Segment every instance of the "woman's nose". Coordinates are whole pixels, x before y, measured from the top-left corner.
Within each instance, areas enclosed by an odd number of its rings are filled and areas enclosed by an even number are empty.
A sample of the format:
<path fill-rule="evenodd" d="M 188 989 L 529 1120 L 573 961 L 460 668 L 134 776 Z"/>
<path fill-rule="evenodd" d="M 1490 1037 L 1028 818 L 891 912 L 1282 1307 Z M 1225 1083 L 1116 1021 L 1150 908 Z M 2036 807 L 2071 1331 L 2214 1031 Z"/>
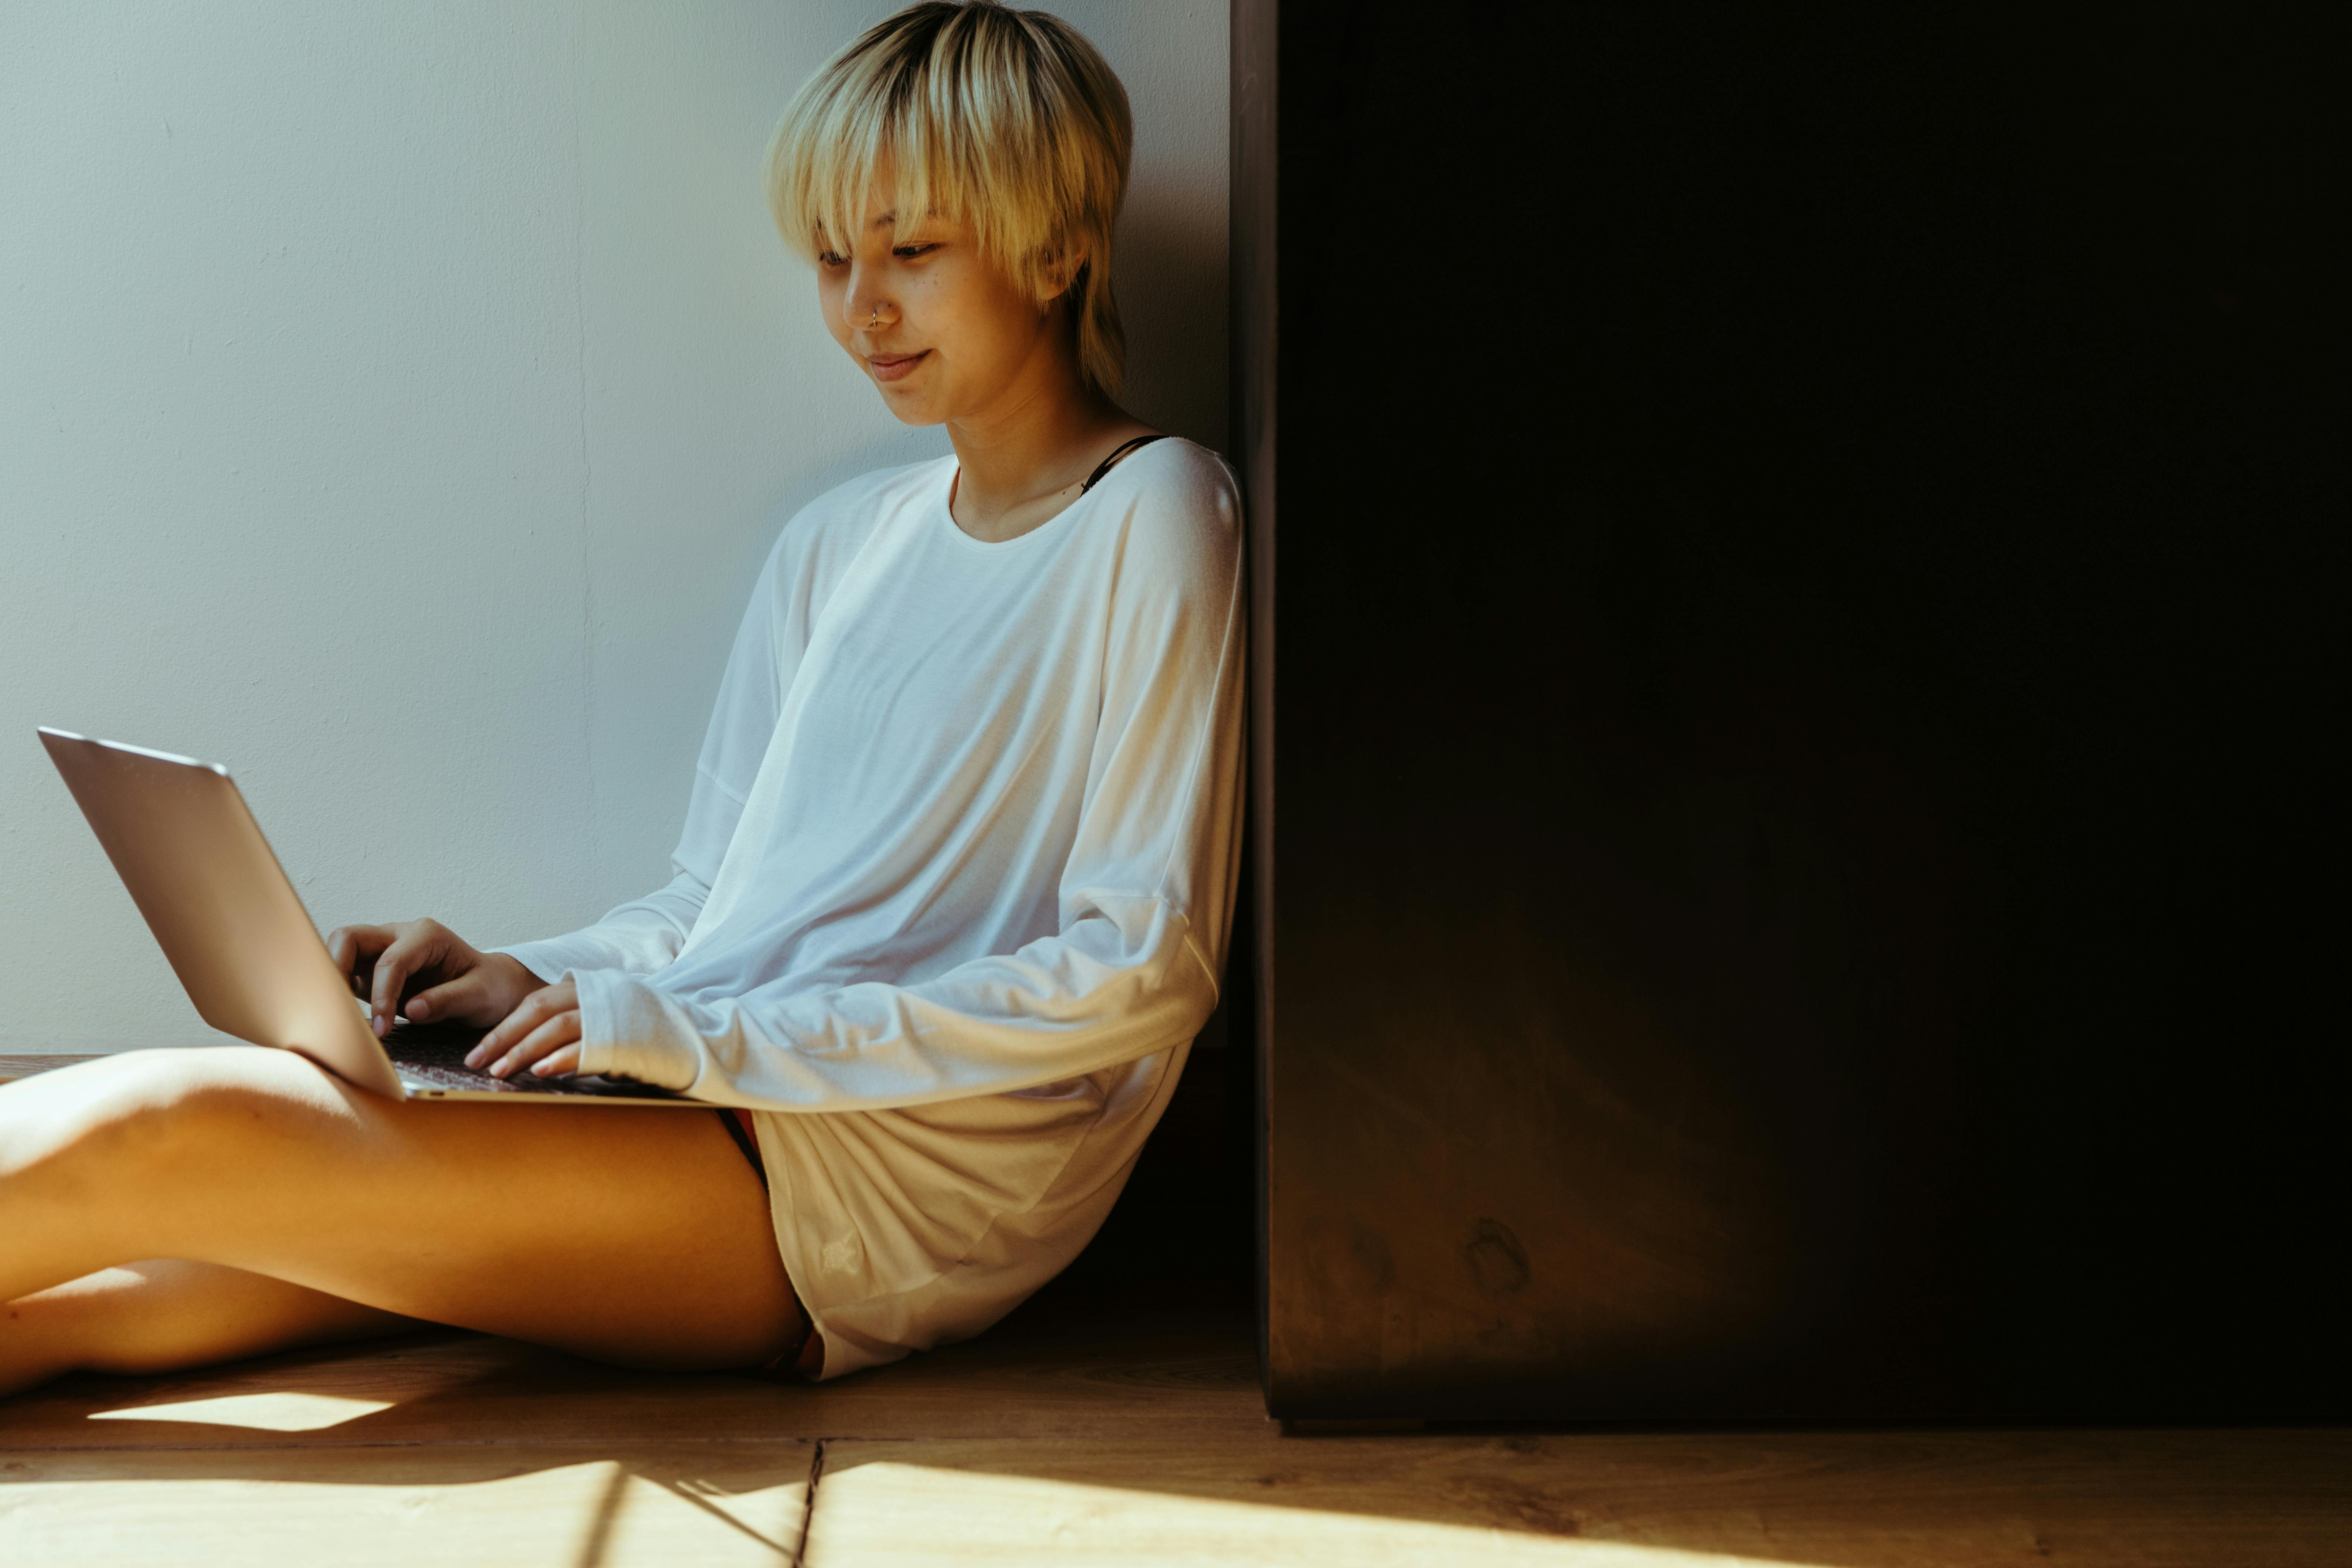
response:
<path fill-rule="evenodd" d="M 849 289 L 844 297 L 844 320 L 852 331 L 879 331 L 897 320 L 896 305 L 886 297 L 878 278 L 860 268 L 854 272 Z"/>

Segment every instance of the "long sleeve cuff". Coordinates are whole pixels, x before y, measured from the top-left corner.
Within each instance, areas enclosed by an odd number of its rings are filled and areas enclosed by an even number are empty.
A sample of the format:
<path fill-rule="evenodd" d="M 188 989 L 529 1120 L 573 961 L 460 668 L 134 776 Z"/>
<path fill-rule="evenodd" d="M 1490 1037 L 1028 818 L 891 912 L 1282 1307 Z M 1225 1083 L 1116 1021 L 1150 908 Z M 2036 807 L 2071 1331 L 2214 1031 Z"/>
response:
<path fill-rule="evenodd" d="M 701 1073 L 702 1058 L 694 1031 L 671 1016 L 664 994 L 629 974 L 612 969 L 575 969 L 570 973 L 580 997 L 583 1042 L 581 1071 L 585 1074 L 623 1077 L 682 1092 L 691 1090 Z"/>

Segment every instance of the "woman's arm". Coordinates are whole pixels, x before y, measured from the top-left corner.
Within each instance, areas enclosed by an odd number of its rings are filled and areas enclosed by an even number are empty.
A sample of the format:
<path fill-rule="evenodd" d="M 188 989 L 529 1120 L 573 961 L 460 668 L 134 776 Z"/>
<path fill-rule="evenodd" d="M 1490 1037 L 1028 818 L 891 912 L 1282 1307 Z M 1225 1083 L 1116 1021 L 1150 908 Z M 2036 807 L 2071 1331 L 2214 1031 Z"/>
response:
<path fill-rule="evenodd" d="M 1214 1006 L 1229 917 L 1240 823 L 1243 631 L 1238 528 L 1227 524 L 1158 530 L 1127 558 L 1108 634 L 1101 709 L 1080 822 L 1059 885 L 1060 929 L 1012 952 L 977 958 L 918 984 L 864 983 L 814 991 L 790 980 L 719 1001 L 693 1003 L 613 968 L 574 968 L 577 1010 L 571 1018 L 520 1018 L 499 1037 L 509 1072 L 538 1061 L 547 1068 L 624 1075 L 720 1101 L 782 1110 L 840 1110 L 918 1104 L 1058 1081 L 1169 1048 L 1191 1038 Z"/>

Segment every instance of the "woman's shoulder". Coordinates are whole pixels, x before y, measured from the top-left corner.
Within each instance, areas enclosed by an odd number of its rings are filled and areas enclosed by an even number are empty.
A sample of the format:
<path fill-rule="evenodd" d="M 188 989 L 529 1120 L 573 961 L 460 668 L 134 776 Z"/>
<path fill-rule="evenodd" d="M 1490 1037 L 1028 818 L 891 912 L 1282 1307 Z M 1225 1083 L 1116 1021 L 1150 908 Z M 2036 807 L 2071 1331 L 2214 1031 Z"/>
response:
<path fill-rule="evenodd" d="M 1161 437 L 1129 454 L 1097 483 L 1101 500 L 1128 513 L 1129 533 L 1164 537 L 1171 543 L 1187 542 L 1194 546 L 1230 546 L 1239 539 L 1242 513 L 1239 487 L 1233 470 L 1220 455 L 1182 437 Z"/>
<path fill-rule="evenodd" d="M 1138 491 L 1181 502 L 1207 502 L 1223 516 L 1228 510 L 1238 520 L 1238 482 L 1230 466 L 1221 455 L 1181 436 L 1162 436 L 1135 449 L 1098 482 L 1107 489 L 1122 478 Z"/>
<path fill-rule="evenodd" d="M 1181 437 L 1168 436 L 1132 452 L 1097 484 L 1095 496 L 1119 519 L 1116 530 L 1096 531 L 1097 539 L 1118 538 L 1113 558 L 1121 597 L 1139 593 L 1149 600 L 1172 595 L 1186 600 L 1222 598 L 1232 592 L 1239 571 L 1242 538 L 1242 509 L 1239 487 L 1230 468 L 1217 453 Z"/>

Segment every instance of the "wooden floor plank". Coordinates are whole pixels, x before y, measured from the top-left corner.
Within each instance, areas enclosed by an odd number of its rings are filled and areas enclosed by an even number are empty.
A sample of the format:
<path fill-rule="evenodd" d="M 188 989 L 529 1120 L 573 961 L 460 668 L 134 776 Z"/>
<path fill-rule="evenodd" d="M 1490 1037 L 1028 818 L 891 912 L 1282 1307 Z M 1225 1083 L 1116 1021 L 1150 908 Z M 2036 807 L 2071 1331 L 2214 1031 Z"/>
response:
<path fill-rule="evenodd" d="M 811 1445 L 708 1443 L 612 1447 L 469 1445 L 381 1448 L 181 1450 L 0 1456 L 0 1561 L 15 1565 L 335 1563 L 339 1565 L 559 1565 L 572 1568 L 792 1563 L 800 1541 Z"/>
<path fill-rule="evenodd" d="M 605 1367 L 555 1352 L 489 1336 L 440 1331 L 402 1339 L 275 1356 L 152 1379 L 75 1376 L 0 1402 L 0 1452 L 59 1449 L 126 1449 L 192 1447 L 326 1447 L 425 1443 L 647 1440 L 768 1440 L 817 1436 L 793 1412 L 805 1390 L 738 1375 L 640 1373 Z M 347 1415 L 322 1405 L 332 1424 L 287 1428 L 285 1406 L 299 1417 L 303 1402 L 341 1402 Z"/>
<path fill-rule="evenodd" d="M 803 1389 L 795 1417 L 811 1434 L 832 1438 L 956 1438 L 962 1437 L 1255 1439 L 1275 1430 L 1265 1415 L 1250 1325 L 1191 1319 L 1163 1324 L 1114 1325 L 1044 1339 L 988 1337 L 948 1347 L 868 1373 Z"/>
<path fill-rule="evenodd" d="M 2012 1564 L 2147 1568 L 2236 1563 L 2296 1568 L 2352 1563 L 2352 1435 L 2295 1432 L 1815 1433 L 1265 1438 L 1253 1444 L 989 1441 L 829 1443 L 810 1529 L 809 1568 L 893 1568 L 894 1564 L 1466 1563 L 1669 1566 L 1760 1562 L 1852 1568 L 2006 1568 Z"/>
<path fill-rule="evenodd" d="M 931 1467 L 918 1454 L 846 1455 L 843 1469 L 827 1472 L 818 1485 L 804 1561 L 810 1568 L 1416 1568 L 1472 1563 L 1502 1568 L 1734 1568 L 1730 1559 L 1658 1553 L 1483 1529 L 1296 1510 L 1255 1501 L 1228 1501 L 1017 1474 Z M 922 1445 L 885 1444 L 877 1448 L 918 1450 Z"/>

